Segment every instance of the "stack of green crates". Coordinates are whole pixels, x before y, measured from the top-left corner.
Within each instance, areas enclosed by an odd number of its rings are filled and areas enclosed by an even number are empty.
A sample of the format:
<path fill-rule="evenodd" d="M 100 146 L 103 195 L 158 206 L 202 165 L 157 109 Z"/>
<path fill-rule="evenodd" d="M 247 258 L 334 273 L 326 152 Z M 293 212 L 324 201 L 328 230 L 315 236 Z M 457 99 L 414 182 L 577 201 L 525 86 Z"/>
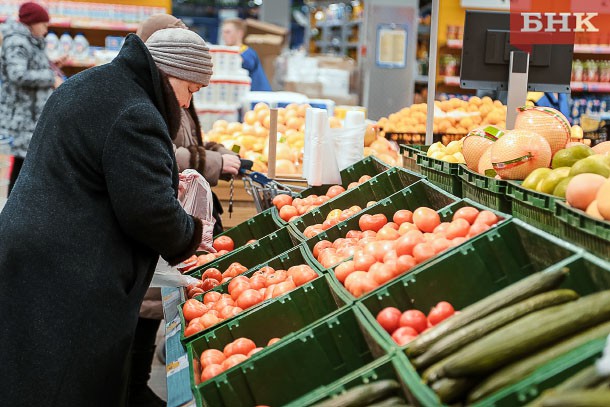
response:
<path fill-rule="evenodd" d="M 430 146 L 420 145 L 416 145 L 400 144 L 400 150 L 402 157 L 402 161 L 403 167 L 407 169 L 417 173 L 421 173 L 421 169 L 417 162 L 417 156 L 420 154 L 425 154 Z"/>
<path fill-rule="evenodd" d="M 459 177 L 459 164 L 455 163 L 451 163 L 441 160 L 429 157 L 422 153 L 423 154 L 417 154 L 417 165 L 419 165 L 421 172 L 429 181 L 438 186 L 447 192 L 458 197 L 462 197 L 462 184 Z"/>
<path fill-rule="evenodd" d="M 561 224 L 560 229 L 560 236 L 582 247 L 606 260 L 610 260 L 610 222 L 592 218 L 580 210 L 569 206 L 564 202 L 556 202 L 556 216 L 559 220 Z"/>
<path fill-rule="evenodd" d="M 469 198 L 481 204 L 493 209 L 506 213 L 511 213 L 511 204 L 509 196 L 507 194 L 507 189 L 508 181 L 485 176 L 469 169 L 465 164 L 459 164 L 459 176 L 461 180 L 462 190 L 462 197 Z"/>
<path fill-rule="evenodd" d="M 509 181 L 506 194 L 510 197 L 512 212 L 513 216 L 524 221 L 533 226 L 555 235 L 560 235 L 562 230 L 561 220 L 555 216 L 556 208 L 556 201 L 564 200 L 555 196 L 522 187 L 520 182 L 514 181 Z"/>

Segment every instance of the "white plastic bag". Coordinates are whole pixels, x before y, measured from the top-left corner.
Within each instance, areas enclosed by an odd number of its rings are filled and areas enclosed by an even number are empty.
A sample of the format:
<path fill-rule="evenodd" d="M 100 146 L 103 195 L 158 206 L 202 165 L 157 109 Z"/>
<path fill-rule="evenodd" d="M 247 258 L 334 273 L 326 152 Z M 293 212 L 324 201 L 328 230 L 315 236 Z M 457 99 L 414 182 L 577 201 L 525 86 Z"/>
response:
<path fill-rule="evenodd" d="M 203 224 L 202 243 L 201 241 L 200 249 L 210 252 L 215 252 L 212 246 L 213 242 L 213 228 L 215 220 L 213 216 L 213 204 L 211 188 L 209 184 L 201 174 L 192 169 L 188 169 L 179 174 L 179 202 L 187 213 L 201 220 Z"/>

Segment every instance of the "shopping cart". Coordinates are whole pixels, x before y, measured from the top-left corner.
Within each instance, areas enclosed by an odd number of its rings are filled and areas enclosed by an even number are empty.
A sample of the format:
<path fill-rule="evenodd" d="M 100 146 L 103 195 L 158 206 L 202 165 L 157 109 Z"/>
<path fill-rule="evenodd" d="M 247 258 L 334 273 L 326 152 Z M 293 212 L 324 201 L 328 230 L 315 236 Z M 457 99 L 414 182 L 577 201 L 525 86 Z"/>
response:
<path fill-rule="evenodd" d="M 241 173 L 245 188 L 248 194 L 252 196 L 256 206 L 257 212 L 261 212 L 271 207 L 273 198 L 280 194 L 288 194 L 294 197 L 307 188 L 305 187 L 290 185 L 286 185 L 278 180 L 272 179 L 261 173 L 248 170 L 242 170 Z"/>

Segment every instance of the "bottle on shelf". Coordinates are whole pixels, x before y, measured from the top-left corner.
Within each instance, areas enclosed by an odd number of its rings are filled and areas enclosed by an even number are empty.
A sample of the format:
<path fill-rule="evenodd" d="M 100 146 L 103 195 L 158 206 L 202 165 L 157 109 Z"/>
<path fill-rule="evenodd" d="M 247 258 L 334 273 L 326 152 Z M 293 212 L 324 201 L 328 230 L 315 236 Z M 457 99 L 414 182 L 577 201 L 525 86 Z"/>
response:
<path fill-rule="evenodd" d="M 71 57 L 77 60 L 81 60 L 81 61 L 89 59 L 89 43 L 85 36 L 81 33 L 77 33 L 74 38 L 73 42 L 72 47 Z"/>
<path fill-rule="evenodd" d="M 59 40 L 60 48 L 60 54 L 63 55 L 70 55 L 72 51 L 73 42 L 72 38 L 68 32 L 64 32 L 61 36 Z"/>
<path fill-rule="evenodd" d="M 45 51 L 49 59 L 53 61 L 59 58 L 61 54 L 60 49 L 59 37 L 53 31 L 49 31 L 45 38 Z"/>

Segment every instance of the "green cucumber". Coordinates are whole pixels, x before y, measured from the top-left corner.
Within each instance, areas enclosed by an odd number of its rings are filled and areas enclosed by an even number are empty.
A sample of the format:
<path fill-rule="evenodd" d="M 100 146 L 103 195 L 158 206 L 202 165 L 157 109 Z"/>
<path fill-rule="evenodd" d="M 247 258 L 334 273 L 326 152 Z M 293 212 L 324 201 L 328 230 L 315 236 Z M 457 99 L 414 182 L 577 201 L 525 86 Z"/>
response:
<path fill-rule="evenodd" d="M 578 294 L 572 290 L 566 289 L 559 289 L 539 294 L 495 312 L 460 329 L 443 337 L 437 342 L 427 351 L 412 362 L 415 367 L 419 369 L 425 368 L 457 351 L 464 346 L 509 323 L 527 314 L 538 310 L 578 299 Z"/>
<path fill-rule="evenodd" d="M 610 319 L 610 290 L 605 290 L 579 299 L 575 301 L 551 307 L 531 313 L 496 330 L 482 338 L 468 345 L 448 358 L 443 367 L 443 377 L 482 376 L 492 372 L 509 363 L 561 339 Z"/>
<path fill-rule="evenodd" d="M 444 378 L 431 384 L 431 388 L 438 396 L 442 403 L 448 404 L 452 404 L 464 399 L 467 393 L 476 383 L 476 381 L 468 378 L 452 379 Z"/>
<path fill-rule="evenodd" d="M 421 334 L 407 345 L 407 355 L 414 357 L 422 354 L 444 336 L 457 330 L 469 324 L 498 310 L 528 298 L 534 295 L 554 289 L 560 285 L 569 271 L 568 267 L 535 273 L 465 308 L 459 314 L 454 315 L 427 331 Z"/>
<path fill-rule="evenodd" d="M 365 406 L 378 400 L 381 400 L 395 394 L 400 388 L 399 383 L 394 380 L 380 380 L 378 381 L 357 386 L 348 390 L 344 393 L 330 399 L 321 402 L 314 405 L 317 407 L 358 407 Z"/>
<path fill-rule="evenodd" d="M 571 337 L 567 338 L 551 347 L 545 349 L 526 358 L 520 359 L 516 358 L 515 362 L 495 372 L 484 380 L 483 382 L 472 391 L 469 397 L 469 401 L 473 402 L 479 400 L 523 379 L 545 364 L 591 341 L 607 336 L 610 332 L 610 320 Z"/>
<path fill-rule="evenodd" d="M 398 407 L 402 406 L 406 407 L 407 405 L 406 401 L 402 398 L 397 396 L 393 397 L 387 399 L 378 401 L 372 404 L 367 405 L 366 407 Z"/>
<path fill-rule="evenodd" d="M 541 407 L 608 407 L 610 404 L 610 390 L 579 390 L 581 391 L 576 391 L 550 395 L 543 400 L 542 399 Z"/>
<path fill-rule="evenodd" d="M 582 390 L 595 387 L 604 381 L 605 377 L 599 376 L 595 365 L 590 365 L 565 380 L 555 387 L 545 391 L 536 399 L 527 405 L 527 407 L 540 407 L 543 400 L 551 394 L 556 394 L 568 391 Z"/>

